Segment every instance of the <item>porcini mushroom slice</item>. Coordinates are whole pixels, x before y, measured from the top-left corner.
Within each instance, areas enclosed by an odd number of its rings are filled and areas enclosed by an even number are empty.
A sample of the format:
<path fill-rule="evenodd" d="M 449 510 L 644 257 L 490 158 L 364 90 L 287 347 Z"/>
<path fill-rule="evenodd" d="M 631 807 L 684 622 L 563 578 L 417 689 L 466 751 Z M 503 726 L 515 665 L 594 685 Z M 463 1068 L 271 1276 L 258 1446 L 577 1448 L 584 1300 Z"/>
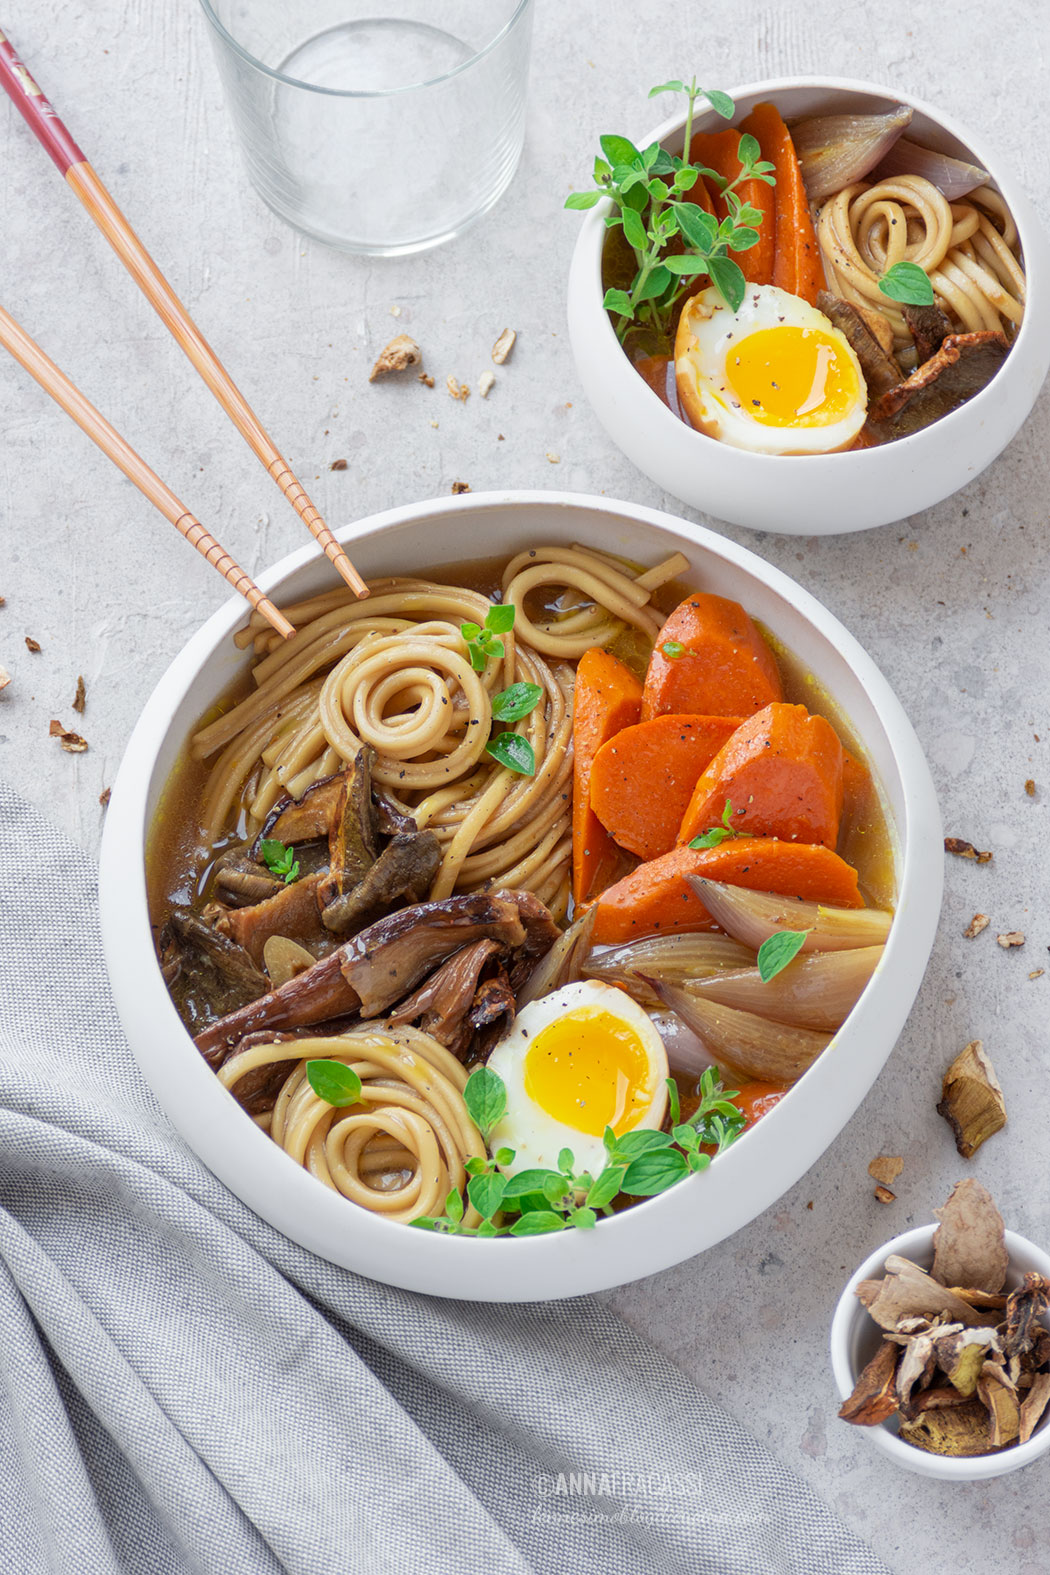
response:
<path fill-rule="evenodd" d="M 943 1208 L 933 1211 L 940 1222 L 933 1235 L 934 1253 L 932 1275 L 944 1286 L 960 1285 L 991 1293 L 998 1293 L 1005 1283 L 1009 1258 L 1005 1243 L 1005 1228 L 1002 1218 L 986 1188 L 971 1176 L 956 1184 Z"/>
<path fill-rule="evenodd" d="M 942 1098 L 936 1108 L 954 1130 L 957 1149 L 962 1157 L 970 1159 L 980 1146 L 1006 1123 L 1005 1103 L 1001 1087 L 981 1041 L 975 1040 L 966 1046 L 955 1059 L 944 1075 L 942 1086 Z"/>
<path fill-rule="evenodd" d="M 792 965 L 764 983 L 757 968 L 721 973 L 684 985 L 687 991 L 696 997 L 753 1013 L 784 1024 L 831 1032 L 840 1027 L 864 990 L 882 956 L 884 947 L 874 946 L 798 957 Z"/>
<path fill-rule="evenodd" d="M 967 1327 L 979 1325 L 982 1321 L 980 1314 L 918 1266 L 900 1255 L 892 1254 L 886 1260 L 885 1275 L 875 1296 L 868 1300 L 870 1282 L 862 1282 L 866 1294 L 861 1297 L 874 1321 L 887 1331 L 895 1331 L 901 1319 L 919 1315 L 931 1318 L 944 1314 Z"/>
<path fill-rule="evenodd" d="M 1020 1407 L 1019 1442 L 1024 1443 L 1031 1437 L 1050 1401 L 1050 1373 L 1043 1372 L 1036 1375 Z"/>
<path fill-rule="evenodd" d="M 734 938 L 756 950 L 766 939 L 784 929 L 809 931 L 801 952 L 832 951 L 881 945 L 886 941 L 892 921 L 891 913 L 875 909 L 843 909 L 744 888 L 689 875 L 688 881 L 718 925 Z"/>
<path fill-rule="evenodd" d="M 732 1075 L 756 1080 L 791 1084 L 797 1080 L 830 1043 L 831 1035 L 771 1021 L 754 1014 L 700 999 L 683 989 L 649 978 L 649 982 L 661 1000 L 674 1011 L 701 1041 L 718 1066 Z"/>
<path fill-rule="evenodd" d="M 899 1408 L 895 1380 L 899 1350 L 893 1342 L 883 1341 L 875 1355 L 868 1363 L 859 1376 L 852 1393 L 839 1409 L 839 1417 L 856 1425 L 869 1426 L 883 1422 Z"/>
<path fill-rule="evenodd" d="M 977 1395 L 989 1412 L 989 1443 L 994 1450 L 1016 1441 L 1019 1433 L 1020 1409 L 1016 1388 L 1002 1367 L 995 1363 L 986 1361 L 977 1382 Z"/>
<path fill-rule="evenodd" d="M 955 1407 L 923 1410 L 915 1421 L 902 1422 L 899 1436 L 906 1442 L 927 1452 L 956 1458 L 978 1456 L 993 1452 L 989 1440 L 988 1412 L 980 1401 L 973 1399 Z"/>
<path fill-rule="evenodd" d="M 971 1397 L 976 1392 L 977 1382 L 986 1360 L 990 1357 L 999 1357 L 1002 1353 L 999 1339 L 995 1330 L 986 1326 L 959 1330 L 958 1324 L 937 1330 L 936 1349 L 937 1363 L 955 1389 L 966 1398 Z"/>

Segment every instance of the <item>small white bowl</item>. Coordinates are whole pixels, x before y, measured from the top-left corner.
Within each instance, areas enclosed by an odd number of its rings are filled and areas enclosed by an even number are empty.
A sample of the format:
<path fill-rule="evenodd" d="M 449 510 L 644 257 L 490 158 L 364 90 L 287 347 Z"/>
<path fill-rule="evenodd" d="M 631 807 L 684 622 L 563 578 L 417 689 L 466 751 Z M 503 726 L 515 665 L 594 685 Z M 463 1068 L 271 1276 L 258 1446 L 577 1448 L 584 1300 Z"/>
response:
<path fill-rule="evenodd" d="M 1023 323 L 1004 365 L 992 381 L 966 404 L 920 432 L 874 449 L 814 456 L 759 456 L 712 440 L 678 419 L 634 370 L 620 346 L 602 302 L 601 261 L 609 202 L 601 202 L 585 216 L 571 265 L 568 292 L 568 326 L 578 374 L 590 403 L 615 444 L 658 486 L 709 515 L 734 524 L 779 533 L 813 535 L 844 533 L 894 522 L 940 502 L 975 478 L 1007 446 L 1031 411 L 1050 364 L 1050 244 L 1032 206 L 1002 158 L 950 118 L 912 96 L 867 83 L 840 79 L 785 78 L 737 88 L 732 93 L 740 117 L 761 101 L 773 100 L 787 119 L 815 113 L 880 113 L 901 103 L 915 110 L 908 136 L 939 151 L 974 162 L 989 171 L 1017 222 L 1028 280 L 1028 299 Z M 639 144 L 661 141 L 673 151 L 681 150 L 684 115 L 660 125 Z M 697 117 L 697 129 L 708 129 L 718 118 L 713 111 Z"/>
<path fill-rule="evenodd" d="M 769 1206 L 811 1166 L 857 1109 L 893 1048 L 920 985 L 936 931 L 943 878 L 943 832 L 930 774 L 917 738 L 886 680 L 844 627 L 804 589 L 753 554 L 717 535 L 655 510 L 566 492 L 475 494 L 405 505 L 336 532 L 366 577 L 510 554 L 535 543 L 584 544 L 638 561 L 655 562 L 677 550 L 689 559 L 686 581 L 739 601 L 783 644 L 849 719 L 880 783 L 897 856 L 898 905 L 882 963 L 833 1043 L 771 1112 L 703 1174 L 601 1222 L 594 1231 L 488 1241 L 413 1230 L 353 1205 L 288 1158 L 249 1118 L 208 1068 L 179 1019 L 161 977 L 150 927 L 144 861 L 147 836 L 170 773 L 196 723 L 246 665 L 231 636 L 246 623 L 244 603 L 235 597 L 212 616 L 175 658 L 143 710 L 114 784 L 99 863 L 103 943 L 116 1006 L 139 1065 L 168 1116 L 203 1161 L 258 1214 L 310 1251 L 383 1282 L 443 1296 L 498 1301 L 549 1299 L 595 1291 L 662 1270 L 720 1241 Z M 332 567 L 311 543 L 257 577 L 262 588 L 281 605 L 333 588 Z"/>
<path fill-rule="evenodd" d="M 862 1280 L 882 1277 L 888 1257 L 898 1254 L 929 1270 L 933 1261 L 933 1236 L 936 1226 L 928 1225 L 911 1230 L 877 1249 L 856 1271 L 840 1299 L 831 1326 L 830 1345 L 833 1374 L 842 1402 L 853 1392 L 857 1378 L 880 1345 L 883 1333 L 854 1294 Z M 899 1438 L 896 1417 L 875 1426 L 856 1429 L 869 1437 L 877 1448 L 896 1464 L 916 1474 L 957 1482 L 987 1479 L 1019 1470 L 1050 1450 L 1050 1411 L 1045 1413 L 1031 1438 L 998 1453 L 966 1458 L 953 1458 L 927 1453 Z M 1018 1287 L 1025 1273 L 1036 1272 L 1050 1279 L 1050 1256 L 1027 1239 L 1007 1230 L 1005 1237 L 1008 1252 L 1007 1291 Z"/>

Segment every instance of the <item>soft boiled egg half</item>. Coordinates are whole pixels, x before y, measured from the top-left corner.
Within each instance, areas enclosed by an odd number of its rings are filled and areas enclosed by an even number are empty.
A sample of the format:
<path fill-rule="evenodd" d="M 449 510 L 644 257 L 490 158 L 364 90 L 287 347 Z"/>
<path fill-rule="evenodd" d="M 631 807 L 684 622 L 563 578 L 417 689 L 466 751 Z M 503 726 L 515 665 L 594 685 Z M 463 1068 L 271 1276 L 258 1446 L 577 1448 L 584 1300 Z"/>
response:
<path fill-rule="evenodd" d="M 675 346 L 675 376 L 680 402 L 693 427 L 736 448 L 774 455 L 828 453 L 850 447 L 866 419 L 867 391 L 859 360 L 845 337 L 822 313 L 802 299 L 774 286 L 749 285 L 741 306 L 735 313 L 713 286 L 688 299 L 680 317 Z"/>
<path fill-rule="evenodd" d="M 509 1175 L 533 1167 L 558 1168 L 558 1156 L 565 1147 L 573 1152 L 576 1173 L 586 1170 L 596 1177 L 606 1162 L 603 1136 L 607 1125 L 618 1136 L 640 1127 L 660 1128 L 667 1105 L 668 1060 L 663 1042 L 645 1011 L 621 990 L 597 981 L 578 981 L 527 1005 L 516 1017 L 505 1038 L 493 1049 L 487 1065 L 503 1079 L 507 1095 L 507 1111 L 490 1136 L 493 1153 L 503 1146 L 514 1150 L 514 1161 L 504 1168 Z"/>

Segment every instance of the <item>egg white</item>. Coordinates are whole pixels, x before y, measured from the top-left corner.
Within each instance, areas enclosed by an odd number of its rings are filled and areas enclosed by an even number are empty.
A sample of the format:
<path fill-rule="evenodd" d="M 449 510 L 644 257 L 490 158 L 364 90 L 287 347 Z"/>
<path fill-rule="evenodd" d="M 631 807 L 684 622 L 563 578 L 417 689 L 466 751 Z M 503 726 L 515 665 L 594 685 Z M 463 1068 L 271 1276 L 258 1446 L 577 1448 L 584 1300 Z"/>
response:
<path fill-rule="evenodd" d="M 675 346 L 675 373 L 679 399 L 692 426 L 729 446 L 767 454 L 829 453 L 849 447 L 863 427 L 867 409 L 867 389 L 860 364 L 846 337 L 822 313 L 802 299 L 774 286 L 749 285 L 741 306 L 735 313 L 712 286 L 688 300 L 680 317 Z M 727 367 L 752 334 L 785 327 L 818 332 L 833 344 L 835 358 L 842 358 L 841 370 L 848 379 L 851 371 L 857 385 L 845 413 L 835 421 L 821 411 L 819 396 L 811 411 L 803 409 L 784 421 L 759 420 L 733 390 Z"/>
<path fill-rule="evenodd" d="M 571 1148 L 577 1173 L 586 1170 L 597 1176 L 607 1161 L 602 1136 L 584 1132 L 550 1114 L 533 1099 L 525 1087 L 526 1057 L 536 1037 L 552 1023 L 564 1017 L 606 1012 L 630 1028 L 642 1044 L 647 1060 L 644 1094 L 648 1102 L 630 1129 L 659 1128 L 666 1112 L 668 1065 L 664 1044 L 646 1012 L 623 991 L 597 981 L 581 981 L 566 986 L 526 1006 L 513 1021 L 505 1037 L 494 1047 L 487 1065 L 502 1078 L 507 1090 L 507 1111 L 491 1134 L 490 1146 L 494 1154 L 501 1146 L 514 1150 L 514 1160 L 504 1168 L 507 1175 L 535 1167 L 557 1168 L 560 1150 Z"/>

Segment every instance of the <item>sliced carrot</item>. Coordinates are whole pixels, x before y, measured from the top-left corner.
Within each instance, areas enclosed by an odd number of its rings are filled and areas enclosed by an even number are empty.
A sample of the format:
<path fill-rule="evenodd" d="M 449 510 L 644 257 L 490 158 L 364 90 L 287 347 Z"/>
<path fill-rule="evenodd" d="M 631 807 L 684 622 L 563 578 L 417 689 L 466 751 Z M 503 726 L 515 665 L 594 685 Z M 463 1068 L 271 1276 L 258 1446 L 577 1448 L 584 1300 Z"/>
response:
<path fill-rule="evenodd" d="M 789 843 L 770 838 L 731 839 L 712 849 L 694 850 L 685 845 L 640 866 L 603 893 L 598 900 L 593 941 L 598 944 L 616 944 L 653 933 L 683 930 L 698 931 L 718 928 L 685 877 L 691 874 L 751 889 L 844 907 L 863 907 L 856 870 L 830 850 L 818 844 Z"/>
<path fill-rule="evenodd" d="M 818 292 L 825 287 L 823 267 L 799 164 L 790 133 L 774 104 L 763 103 L 756 106 L 741 125 L 758 140 L 762 158 L 774 165 L 775 245 L 772 279 L 773 284 L 815 305 Z"/>
<path fill-rule="evenodd" d="M 683 844 L 719 824 L 728 800 L 731 805 L 731 825 L 743 832 L 836 848 L 843 805 L 843 749 L 835 731 L 825 718 L 810 714 L 803 705 L 773 703 L 749 718 L 736 731 L 700 776 L 683 818 L 677 840 Z"/>
<path fill-rule="evenodd" d="M 850 805 L 866 800 L 872 791 L 872 780 L 870 770 L 866 763 L 843 747 L 843 779 L 844 803 Z"/>
<path fill-rule="evenodd" d="M 735 190 L 741 201 L 750 204 L 763 215 L 757 226 L 760 240 L 751 250 L 731 253 L 749 283 L 768 284 L 773 283 L 775 206 L 774 190 L 764 181 L 753 179 L 741 183 Z M 741 132 L 730 129 L 716 132 L 698 133 L 693 137 L 691 147 L 692 160 L 712 170 L 729 182 L 735 181 L 743 168 L 738 153 Z M 713 206 L 707 209 L 721 220 L 728 216 L 728 206 L 723 196 L 716 191 Z M 699 202 L 695 186 L 688 197 Z"/>
<path fill-rule="evenodd" d="M 686 715 L 663 715 L 624 729 L 602 746 L 593 760 L 590 787 L 591 807 L 614 840 L 622 847 L 649 860 L 673 848 L 680 825 L 698 778 L 739 726 L 736 718 Z"/>
<path fill-rule="evenodd" d="M 573 731 L 574 759 L 573 814 L 572 818 L 573 902 L 582 903 L 597 886 L 612 880 L 619 861 L 616 847 L 590 807 L 590 783 L 592 764 L 600 748 L 617 733 L 639 721 L 642 685 L 624 664 L 599 647 L 586 651 L 578 663 L 575 682 Z"/>
<path fill-rule="evenodd" d="M 747 613 L 737 602 L 706 593 L 695 593 L 686 598 L 672 613 L 657 636 L 646 677 L 641 716 L 643 721 L 665 713 L 746 717 L 783 696 L 776 660 Z M 665 645 L 677 654 L 668 656 Z"/>

